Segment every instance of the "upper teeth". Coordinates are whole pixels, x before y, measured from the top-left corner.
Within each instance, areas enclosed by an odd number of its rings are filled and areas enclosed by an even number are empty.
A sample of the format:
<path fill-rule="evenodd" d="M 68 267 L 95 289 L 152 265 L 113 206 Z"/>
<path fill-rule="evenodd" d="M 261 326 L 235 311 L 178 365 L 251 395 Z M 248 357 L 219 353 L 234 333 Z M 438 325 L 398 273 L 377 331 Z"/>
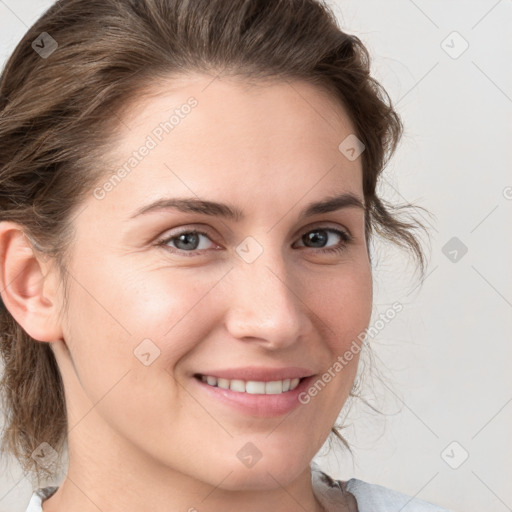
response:
<path fill-rule="evenodd" d="M 220 388 L 232 390 L 238 392 L 245 392 L 251 394 L 277 394 L 293 390 L 298 386 L 300 379 L 298 378 L 266 382 L 260 381 L 246 381 L 235 379 L 232 380 L 202 375 L 201 380 L 212 386 L 216 386 Z"/>

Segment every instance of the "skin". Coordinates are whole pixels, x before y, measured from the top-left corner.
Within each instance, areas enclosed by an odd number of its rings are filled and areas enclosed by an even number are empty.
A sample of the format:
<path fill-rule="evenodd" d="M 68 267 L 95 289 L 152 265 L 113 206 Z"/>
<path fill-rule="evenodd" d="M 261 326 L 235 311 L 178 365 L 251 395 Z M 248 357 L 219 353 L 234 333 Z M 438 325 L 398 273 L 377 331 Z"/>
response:
<path fill-rule="evenodd" d="M 51 342 L 64 382 L 69 420 L 69 471 L 58 491 L 42 504 L 44 512 L 81 511 L 209 511 L 242 510 L 249 512 L 323 511 L 312 491 L 309 463 L 327 438 L 354 381 L 358 355 L 307 405 L 300 405 L 289 414 L 271 418 L 245 414 L 209 398 L 198 389 L 192 375 L 196 371 L 251 365 L 269 367 L 302 366 L 321 376 L 369 324 L 372 304 L 372 277 L 365 238 L 363 209 L 350 207 L 300 220 L 299 213 L 307 204 L 347 191 L 363 200 L 361 157 L 351 162 L 337 148 L 355 130 L 345 111 L 335 100 L 314 85 L 296 81 L 253 84 L 197 74 L 170 81 L 156 95 L 139 99 L 127 112 L 110 156 L 116 170 L 172 110 L 194 95 L 199 104 L 134 169 L 101 200 L 90 194 L 74 221 L 75 235 L 70 249 L 68 303 L 65 309 L 61 281 L 50 261 L 33 252 L 19 225 L 1 222 L 2 298 L 17 321 L 36 339 Z M 235 205 L 246 214 L 241 221 L 165 208 L 130 219 L 136 210 L 161 197 L 196 197 Z M 157 242 L 193 227 L 208 230 L 192 257 L 174 240 L 158 247 Z M 251 235 L 264 250 L 256 260 L 249 264 L 236 253 L 237 245 Z M 134 349 L 145 339 L 151 339 L 161 354 L 147 367 L 133 353 Z M 307 246 L 301 235 L 318 230 L 328 237 L 325 247 L 343 246 L 340 253 L 322 253 L 322 246 Z M 255 465 L 248 469 L 235 454 L 249 441 L 263 454 Z M 353 240 L 345 245 L 341 238 L 326 228 L 348 231 Z"/>

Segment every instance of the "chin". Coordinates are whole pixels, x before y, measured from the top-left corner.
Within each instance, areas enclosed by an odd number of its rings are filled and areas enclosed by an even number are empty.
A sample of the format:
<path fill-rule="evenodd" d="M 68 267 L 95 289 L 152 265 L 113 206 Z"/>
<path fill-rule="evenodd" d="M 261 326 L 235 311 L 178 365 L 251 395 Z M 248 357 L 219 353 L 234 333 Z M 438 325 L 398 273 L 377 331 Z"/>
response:
<path fill-rule="evenodd" d="M 277 452 L 265 457 L 264 455 L 256 462 L 251 466 L 246 466 L 241 462 L 237 460 L 226 467 L 225 474 L 231 473 L 225 480 L 220 487 L 226 490 L 252 490 L 256 491 L 276 489 L 280 487 L 285 486 L 292 482 L 305 470 L 309 468 L 309 459 L 302 457 L 298 457 L 296 453 L 288 455 L 281 452 Z M 215 474 L 220 474 L 218 470 Z"/>

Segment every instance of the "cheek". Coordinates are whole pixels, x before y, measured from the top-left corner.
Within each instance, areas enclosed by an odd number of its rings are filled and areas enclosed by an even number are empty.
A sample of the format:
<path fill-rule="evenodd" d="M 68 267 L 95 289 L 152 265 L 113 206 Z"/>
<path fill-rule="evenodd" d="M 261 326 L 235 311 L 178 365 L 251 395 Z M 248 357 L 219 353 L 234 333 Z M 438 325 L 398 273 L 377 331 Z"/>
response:
<path fill-rule="evenodd" d="M 309 299 L 308 305 L 314 312 L 316 316 L 322 320 L 324 339 L 329 345 L 330 349 L 337 354 L 344 352 L 354 339 L 359 342 L 361 333 L 366 329 L 370 321 L 372 310 L 372 278 L 370 266 L 365 264 L 343 269 L 327 278 L 323 278 L 320 284 L 318 280 L 316 286 L 308 286 L 307 295 Z"/>
<path fill-rule="evenodd" d="M 107 271 L 107 266 L 102 266 L 100 270 L 74 269 L 74 275 L 80 276 L 80 284 L 76 281 L 70 283 L 68 312 L 64 334 L 71 356 L 80 387 L 72 387 L 83 411 L 77 409 L 76 418 L 81 418 L 95 404 L 94 410 L 120 431 L 148 431 L 177 420 L 176 411 L 172 412 L 179 403 L 180 391 L 173 378 L 173 367 L 201 340 L 206 338 L 211 322 L 205 317 L 208 310 L 201 301 L 213 284 L 209 280 L 192 282 L 186 273 L 162 276 L 165 272 L 134 270 L 130 272 Z M 163 403 L 174 404 L 164 411 Z M 69 382 L 75 382 L 75 376 L 69 376 Z M 203 321 L 197 322 L 198 311 Z"/>
<path fill-rule="evenodd" d="M 209 303 L 208 293 L 219 279 L 213 273 L 197 276 L 197 269 L 183 269 L 179 272 L 172 272 L 161 269 L 144 269 L 134 265 L 131 271 L 119 272 L 119 262 L 117 267 L 102 266 L 95 270 L 77 269 L 75 275 L 80 275 L 80 284 L 73 282 L 70 291 L 68 326 L 65 334 L 74 355 L 91 371 L 104 366 L 107 375 L 108 370 L 121 367 L 139 370 L 142 365 L 137 356 L 141 349 L 148 349 L 152 360 L 158 358 L 158 366 L 171 366 L 201 338 L 201 332 L 209 323 L 205 315 L 210 309 L 204 307 L 204 303 Z M 198 310 L 203 321 L 197 322 Z"/>

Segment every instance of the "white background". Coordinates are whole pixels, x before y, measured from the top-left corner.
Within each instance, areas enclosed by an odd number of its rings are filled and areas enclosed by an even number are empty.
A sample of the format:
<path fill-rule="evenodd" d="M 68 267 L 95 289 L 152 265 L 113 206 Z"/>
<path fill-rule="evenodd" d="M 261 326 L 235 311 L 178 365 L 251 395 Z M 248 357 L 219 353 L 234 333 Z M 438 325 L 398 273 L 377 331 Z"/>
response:
<path fill-rule="evenodd" d="M 376 360 L 371 374 L 378 377 L 367 390 L 376 396 L 382 415 L 356 403 L 351 409 L 345 434 L 353 450 L 353 457 L 341 449 L 316 459 L 334 477 L 345 479 L 355 477 L 401 491 L 460 512 L 505 512 L 512 509 L 512 444 L 509 437 L 512 430 L 512 337 L 512 274 L 511 270 L 512 156 L 512 47 L 509 36 L 512 25 L 512 2 L 508 0 L 414 0 L 333 0 L 329 1 L 345 30 L 360 37 L 371 52 L 374 74 L 386 88 L 404 121 L 406 132 L 398 152 L 386 171 L 381 191 L 392 202 L 414 202 L 428 209 L 434 217 L 422 216 L 432 235 L 427 276 L 421 287 L 402 253 L 380 243 L 375 261 L 375 320 L 397 300 L 405 307 L 370 343 Z M 21 37 L 51 2 L 39 0 L 0 0 L 0 61 L 2 65 Z M 24 512 L 32 491 L 29 483 L 13 468 L 0 478 L 0 512 Z M 467 247 L 467 253 L 451 262 L 442 249 L 454 236 Z"/>

